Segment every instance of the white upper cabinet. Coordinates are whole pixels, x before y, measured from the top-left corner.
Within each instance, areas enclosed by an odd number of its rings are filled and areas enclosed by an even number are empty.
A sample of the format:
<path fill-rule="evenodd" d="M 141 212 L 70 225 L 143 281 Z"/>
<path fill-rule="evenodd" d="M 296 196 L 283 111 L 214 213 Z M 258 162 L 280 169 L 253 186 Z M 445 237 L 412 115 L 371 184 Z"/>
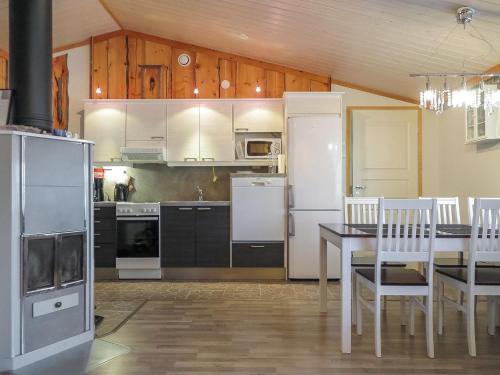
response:
<path fill-rule="evenodd" d="M 165 142 L 167 134 L 167 113 L 166 115 L 167 106 L 165 102 L 144 102 L 127 102 L 126 138 L 127 147 L 134 147 L 134 145 L 138 143 L 133 141 L 150 141 L 154 143 Z"/>
<path fill-rule="evenodd" d="M 190 102 L 180 102 L 176 103 L 168 103 L 167 110 L 167 136 L 168 140 L 167 159 L 170 162 L 199 161 L 199 138 L 200 140 L 199 123 L 200 117 L 199 104 Z"/>
<path fill-rule="evenodd" d="M 227 102 L 209 102 L 200 104 L 200 161 L 230 161 L 234 160 L 234 146 L 233 135 L 232 112 L 232 104 Z"/>
<path fill-rule="evenodd" d="M 283 132 L 284 115 L 283 112 L 283 102 L 280 100 L 253 100 L 249 101 L 240 101 L 234 102 L 234 132 Z"/>
<path fill-rule="evenodd" d="M 84 117 L 84 138 L 95 142 L 94 157 L 94 162 L 107 162 L 121 160 L 120 148 L 125 146 L 126 107 L 126 102 L 113 102 L 99 103 L 89 102 L 84 105 L 85 116 Z"/>

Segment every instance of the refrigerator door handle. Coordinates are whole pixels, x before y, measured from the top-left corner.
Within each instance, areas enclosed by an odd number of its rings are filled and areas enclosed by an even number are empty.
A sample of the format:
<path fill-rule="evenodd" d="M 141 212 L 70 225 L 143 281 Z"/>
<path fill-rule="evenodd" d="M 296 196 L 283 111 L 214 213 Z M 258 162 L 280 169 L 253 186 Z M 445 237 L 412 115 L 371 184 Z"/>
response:
<path fill-rule="evenodd" d="M 288 216 L 289 216 L 288 227 L 288 233 L 289 237 L 294 237 L 295 235 L 295 221 L 294 217 L 292 213 L 289 213 Z"/>
<path fill-rule="evenodd" d="M 288 185 L 288 204 L 289 208 L 294 208 L 295 204 L 294 205 L 294 200 L 293 185 Z"/>

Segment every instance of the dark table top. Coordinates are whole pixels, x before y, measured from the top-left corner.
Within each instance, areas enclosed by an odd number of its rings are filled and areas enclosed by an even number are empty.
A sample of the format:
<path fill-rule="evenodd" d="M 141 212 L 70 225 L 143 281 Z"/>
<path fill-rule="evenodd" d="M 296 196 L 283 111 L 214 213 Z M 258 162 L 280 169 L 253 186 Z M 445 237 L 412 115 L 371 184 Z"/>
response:
<path fill-rule="evenodd" d="M 340 224 L 320 223 L 319 226 L 327 230 L 340 237 L 363 238 L 371 238 L 376 237 L 377 229 L 377 224 Z M 436 230 L 437 228 L 436 238 L 470 238 L 471 234 L 471 226 L 460 224 L 438 224 Z M 387 234 L 387 225 L 384 225 L 384 229 L 385 237 Z M 428 232 L 427 227 L 425 232 Z M 393 233 L 395 232 L 393 228 Z"/>

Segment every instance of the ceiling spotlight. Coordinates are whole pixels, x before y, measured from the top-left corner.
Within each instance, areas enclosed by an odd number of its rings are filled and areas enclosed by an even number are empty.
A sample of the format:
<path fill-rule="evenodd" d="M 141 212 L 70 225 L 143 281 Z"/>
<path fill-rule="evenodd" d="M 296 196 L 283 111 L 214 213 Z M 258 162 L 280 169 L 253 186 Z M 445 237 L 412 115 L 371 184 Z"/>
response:
<path fill-rule="evenodd" d="M 194 95 L 198 95 L 199 93 L 199 92 L 198 88 L 195 88 L 194 91 Z"/>
<path fill-rule="evenodd" d="M 102 94 L 102 90 L 101 90 L 100 86 L 98 86 L 95 91 L 97 95 L 98 93 L 98 95 Z"/>
<path fill-rule="evenodd" d="M 256 89 L 255 89 L 257 93 L 260 93 L 261 92 L 261 88 L 257 83 Z"/>
<path fill-rule="evenodd" d="M 244 40 L 248 40 L 249 38 L 247 34 L 243 33 L 242 32 L 239 36 L 240 39 Z"/>

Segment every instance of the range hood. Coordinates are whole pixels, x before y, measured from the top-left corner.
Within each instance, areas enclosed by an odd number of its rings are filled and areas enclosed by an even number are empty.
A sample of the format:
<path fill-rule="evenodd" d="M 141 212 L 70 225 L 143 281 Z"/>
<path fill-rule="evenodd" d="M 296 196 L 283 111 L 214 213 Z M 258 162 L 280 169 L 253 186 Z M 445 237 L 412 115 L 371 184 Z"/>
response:
<path fill-rule="evenodd" d="M 126 162 L 143 163 L 166 163 L 166 148 L 164 147 L 125 147 L 120 148 L 122 160 Z"/>

